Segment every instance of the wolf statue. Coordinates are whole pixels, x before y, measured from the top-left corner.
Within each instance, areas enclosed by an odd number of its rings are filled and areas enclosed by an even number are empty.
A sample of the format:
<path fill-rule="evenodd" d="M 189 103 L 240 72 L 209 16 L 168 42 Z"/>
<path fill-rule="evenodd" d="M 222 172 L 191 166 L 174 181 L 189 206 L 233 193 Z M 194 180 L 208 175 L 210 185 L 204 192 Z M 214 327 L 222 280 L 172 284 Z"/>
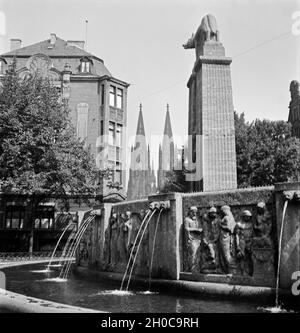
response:
<path fill-rule="evenodd" d="M 204 17 L 203 18 L 199 27 L 196 33 L 191 35 L 193 36 L 182 46 L 186 49 L 189 49 L 196 48 L 196 44 L 203 43 L 206 41 L 219 41 L 219 33 L 216 19 L 213 15 L 209 14 Z"/>

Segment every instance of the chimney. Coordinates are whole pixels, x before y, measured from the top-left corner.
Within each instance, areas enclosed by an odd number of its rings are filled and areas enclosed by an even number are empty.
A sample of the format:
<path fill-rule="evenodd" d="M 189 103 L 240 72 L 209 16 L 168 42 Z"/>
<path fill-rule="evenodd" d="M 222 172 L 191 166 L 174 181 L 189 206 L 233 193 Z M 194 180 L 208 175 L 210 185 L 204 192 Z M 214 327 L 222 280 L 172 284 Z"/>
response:
<path fill-rule="evenodd" d="M 57 38 L 55 33 L 51 33 L 50 36 L 50 45 L 53 47 L 55 44 Z"/>
<path fill-rule="evenodd" d="M 21 39 L 11 39 L 10 42 L 10 51 L 13 51 L 18 49 L 21 48 L 21 43 L 22 43 Z"/>
<path fill-rule="evenodd" d="M 74 40 L 68 40 L 67 42 L 67 46 L 75 46 L 80 48 L 84 50 L 85 42 L 86 41 Z"/>

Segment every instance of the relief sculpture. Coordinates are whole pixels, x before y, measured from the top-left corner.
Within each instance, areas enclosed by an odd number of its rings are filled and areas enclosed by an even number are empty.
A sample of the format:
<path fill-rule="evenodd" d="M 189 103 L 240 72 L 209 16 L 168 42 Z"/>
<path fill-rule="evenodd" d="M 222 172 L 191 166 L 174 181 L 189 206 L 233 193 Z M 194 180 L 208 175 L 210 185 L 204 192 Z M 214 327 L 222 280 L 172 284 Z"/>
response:
<path fill-rule="evenodd" d="M 134 246 L 134 243 L 141 225 L 141 223 L 147 212 L 148 211 L 142 210 L 138 213 L 133 213 L 129 210 L 120 213 L 113 210 L 109 219 L 108 226 L 105 232 L 103 263 L 104 269 L 118 271 L 123 271 L 128 262 L 132 250 L 132 259 L 134 258 L 137 251 L 137 247 L 139 243 L 140 238 L 139 236 Z M 149 231 L 144 232 L 144 236 L 140 246 L 139 253 L 136 260 L 136 265 L 139 269 L 145 270 L 148 268 L 149 254 Z"/>
<path fill-rule="evenodd" d="M 266 206 L 265 202 L 259 202 L 256 207 L 257 211 L 256 220 L 254 224 L 253 251 L 253 259 L 254 271 L 253 273 L 255 278 L 267 281 L 273 278 L 275 274 L 274 259 L 274 247 L 271 236 L 272 228 L 272 217 Z"/>
<path fill-rule="evenodd" d="M 254 214 L 248 209 L 244 209 L 238 213 L 235 208 L 235 218 L 229 205 L 224 205 L 218 209 L 212 205 L 201 214 L 199 214 L 199 210 L 195 205 L 189 208 L 188 215 L 184 221 L 184 267 L 185 271 L 205 274 L 219 274 L 234 275 L 248 277 L 263 277 L 266 273 L 269 279 L 274 277 L 274 252 L 271 234 L 272 230 L 272 214 L 268 211 L 265 202 L 259 202 L 253 210 Z"/>
<path fill-rule="evenodd" d="M 201 261 L 202 259 L 201 268 L 201 272 L 206 273 L 213 273 L 218 271 L 220 263 L 219 260 L 219 254 L 218 245 L 220 234 L 220 219 L 217 214 L 217 210 L 215 207 L 211 207 L 208 212 L 208 213 L 204 215 L 203 219 L 202 252 Z"/>
<path fill-rule="evenodd" d="M 238 268 L 238 273 L 241 275 L 248 275 L 252 276 L 253 274 L 252 250 L 253 230 L 252 215 L 249 210 L 244 210 L 242 213 L 241 220 L 237 223 L 235 228 L 236 244 L 236 253 Z"/>
<path fill-rule="evenodd" d="M 202 233 L 202 228 L 200 228 L 200 224 L 197 215 L 198 209 L 194 206 L 189 208 L 189 215 L 185 218 L 184 225 L 184 237 L 187 255 L 186 258 L 186 266 L 188 271 L 195 271 L 199 265 L 199 253 L 201 241 Z"/>
<path fill-rule="evenodd" d="M 219 240 L 220 260 L 221 267 L 223 272 L 227 274 L 233 274 L 235 267 L 234 256 L 235 258 L 234 245 L 234 231 L 236 224 L 230 208 L 230 207 L 225 205 L 221 207 L 221 215 L 222 219 L 220 223 L 220 236 Z"/>

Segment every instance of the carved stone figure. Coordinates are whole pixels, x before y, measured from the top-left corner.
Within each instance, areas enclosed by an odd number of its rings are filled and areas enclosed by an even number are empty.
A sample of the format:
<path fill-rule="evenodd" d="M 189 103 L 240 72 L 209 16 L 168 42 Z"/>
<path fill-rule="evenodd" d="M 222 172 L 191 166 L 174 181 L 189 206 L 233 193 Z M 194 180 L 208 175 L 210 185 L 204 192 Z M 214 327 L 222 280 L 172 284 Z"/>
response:
<path fill-rule="evenodd" d="M 241 217 L 241 221 L 237 222 L 235 227 L 236 245 L 236 254 L 238 265 L 239 270 L 239 274 L 244 275 L 248 275 L 253 276 L 252 248 L 253 232 L 252 213 L 248 210 L 244 210 Z"/>
<path fill-rule="evenodd" d="M 189 215 L 185 218 L 184 225 L 184 235 L 186 255 L 186 269 L 191 272 L 196 270 L 198 266 L 199 256 L 199 251 L 201 242 L 202 228 L 200 228 L 199 223 L 197 216 L 197 211 L 198 211 L 197 207 L 193 206 L 189 208 Z"/>
<path fill-rule="evenodd" d="M 86 240 L 84 239 L 82 243 L 80 245 L 80 249 L 79 260 L 82 261 L 87 261 L 89 258 L 88 245 Z"/>
<path fill-rule="evenodd" d="M 218 40 L 218 30 L 216 18 L 213 15 L 209 14 L 202 18 L 201 24 L 199 28 L 199 30 L 205 33 L 205 39 L 206 41 L 213 40 Z"/>
<path fill-rule="evenodd" d="M 225 205 L 221 207 L 221 213 L 222 219 L 220 225 L 219 249 L 220 255 L 220 264 L 224 273 L 229 274 L 233 274 L 236 267 L 234 257 L 235 257 L 234 248 L 234 229 L 236 224 L 233 216 L 231 212 L 230 207 Z"/>
<path fill-rule="evenodd" d="M 267 210 L 266 206 L 264 202 L 259 202 L 257 205 L 257 216 L 256 221 L 254 225 L 254 246 L 257 247 L 261 248 L 266 247 L 271 247 L 272 245 L 271 236 L 270 238 L 272 226 L 272 217 L 268 210 Z"/>
<path fill-rule="evenodd" d="M 213 15 L 209 14 L 204 17 L 203 18 L 199 27 L 197 30 L 196 34 L 192 34 L 191 38 L 182 46 L 186 49 L 197 48 L 197 44 L 203 43 L 204 41 L 208 41 L 212 40 L 217 41 L 219 40 L 219 33 L 216 19 Z"/>
<path fill-rule="evenodd" d="M 125 240 L 126 252 L 127 260 L 129 257 L 130 251 L 133 245 L 134 240 L 132 238 L 132 231 L 133 225 L 132 227 L 131 213 L 130 211 L 126 211 L 125 216 L 124 230 L 125 236 Z"/>
<path fill-rule="evenodd" d="M 107 269 L 110 262 L 111 261 L 110 256 L 111 256 L 110 251 L 110 227 L 109 224 L 105 231 L 104 242 L 103 259 L 103 269 Z"/>
<path fill-rule="evenodd" d="M 274 249 L 272 240 L 271 236 L 272 226 L 272 216 L 269 211 L 268 211 L 264 202 L 259 202 L 257 205 L 257 213 L 256 220 L 254 223 L 253 251 L 252 255 L 253 263 L 253 276 L 257 281 L 261 281 L 261 283 L 269 283 L 275 278 L 274 255 Z"/>
<path fill-rule="evenodd" d="M 210 272 L 215 271 L 218 266 L 219 262 L 218 257 L 218 248 L 217 250 L 219 240 L 220 232 L 220 220 L 217 214 L 217 210 L 215 207 L 211 207 L 208 212 L 208 214 L 203 215 L 203 220 L 202 225 L 203 229 L 202 242 L 202 256 L 201 271 Z"/>
<path fill-rule="evenodd" d="M 125 221 L 126 217 L 124 213 L 123 213 L 119 216 L 117 225 L 118 231 L 117 242 L 118 262 L 121 263 L 126 263 L 127 261 L 127 253 L 126 242 L 126 238 L 125 234 L 128 232 L 126 232 Z"/>
<path fill-rule="evenodd" d="M 110 263 L 111 265 L 115 265 L 117 263 L 118 259 L 117 250 L 118 230 L 118 223 L 117 214 L 116 212 L 112 212 L 109 222 L 110 232 Z"/>

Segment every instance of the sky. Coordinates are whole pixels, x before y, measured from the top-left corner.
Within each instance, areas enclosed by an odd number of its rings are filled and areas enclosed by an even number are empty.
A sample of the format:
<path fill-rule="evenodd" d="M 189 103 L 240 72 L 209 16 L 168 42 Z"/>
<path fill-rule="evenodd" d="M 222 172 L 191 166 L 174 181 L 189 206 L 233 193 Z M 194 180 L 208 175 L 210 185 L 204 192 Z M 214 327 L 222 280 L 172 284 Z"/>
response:
<path fill-rule="evenodd" d="M 300 2 L 295 0 L 161 0 L 0 0 L 0 21 L 5 17 L 5 32 L 0 22 L 0 54 L 9 50 L 9 38 L 21 38 L 23 46 L 47 39 L 53 32 L 63 39 L 85 40 L 85 20 L 88 19 L 87 40 L 87 50 L 102 59 L 113 76 L 130 83 L 128 95 L 128 135 L 135 135 L 139 108 L 139 103 L 143 103 L 143 111 L 146 135 L 162 135 L 167 102 L 169 103 L 173 133 L 180 135 L 187 135 L 188 115 L 188 89 L 186 85 L 192 70 L 195 59 L 195 50 L 185 50 L 182 46 L 197 29 L 203 16 L 209 13 L 216 17 L 220 33 L 220 40 L 225 48 L 226 55 L 233 58 L 231 69 L 234 107 L 237 112 L 245 112 L 246 119 L 250 121 L 256 118 L 265 118 L 275 120 L 287 120 L 290 97 L 289 87 L 291 80 L 300 79 L 299 67 L 300 35 L 292 34 L 292 14 L 300 9 Z M 151 147 L 153 154 L 157 152 L 157 147 Z"/>

